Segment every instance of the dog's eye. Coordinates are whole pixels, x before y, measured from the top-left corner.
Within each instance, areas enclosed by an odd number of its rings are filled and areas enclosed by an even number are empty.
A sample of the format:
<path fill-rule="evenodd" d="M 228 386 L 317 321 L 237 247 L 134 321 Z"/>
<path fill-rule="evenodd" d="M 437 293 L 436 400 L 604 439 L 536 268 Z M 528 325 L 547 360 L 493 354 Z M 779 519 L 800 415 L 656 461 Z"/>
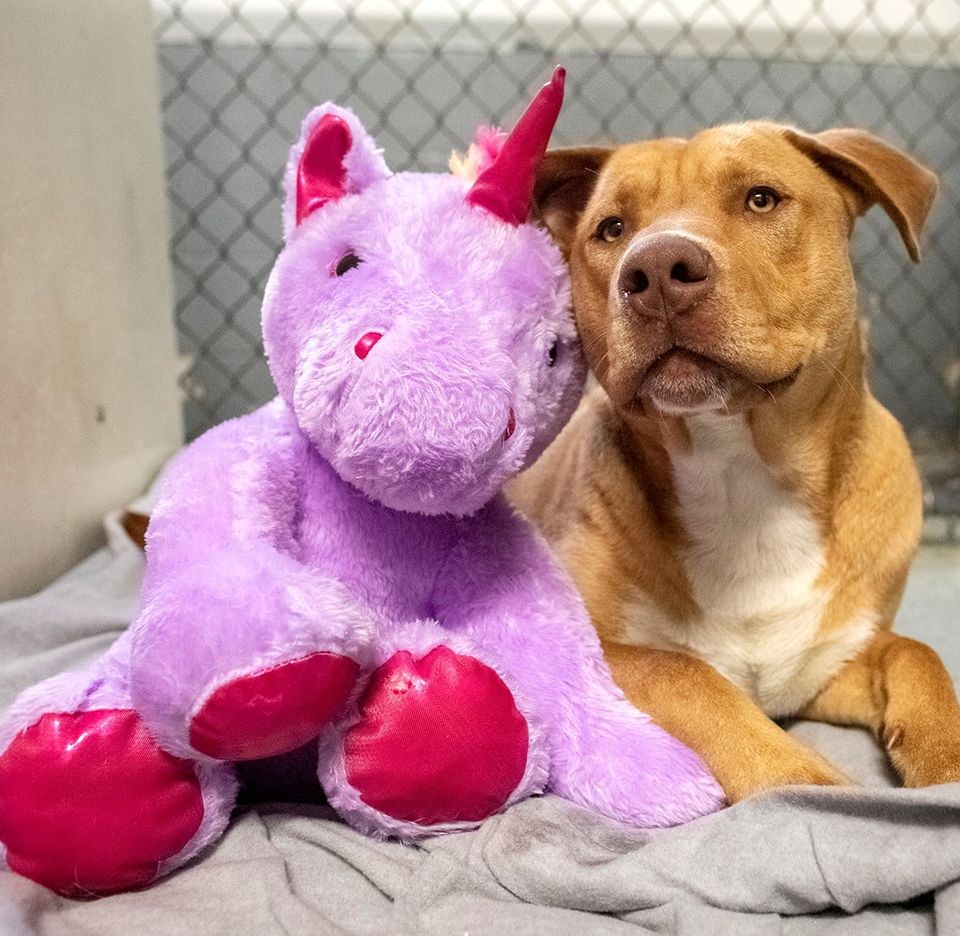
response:
<path fill-rule="evenodd" d="M 548 367 L 553 367 L 555 364 L 558 356 L 559 344 L 559 339 L 554 339 L 554 340 L 548 351 Z"/>
<path fill-rule="evenodd" d="M 361 258 L 354 253 L 348 252 L 338 260 L 334 268 L 334 275 L 338 277 L 343 276 L 346 272 L 359 266 L 362 262 Z"/>
<path fill-rule="evenodd" d="M 773 210 L 781 201 L 781 196 L 773 189 L 767 186 L 758 186 L 750 189 L 747 194 L 745 206 L 751 211 L 755 213 L 767 213 Z"/>
<path fill-rule="evenodd" d="M 617 239 L 622 235 L 624 228 L 624 224 L 621 218 L 613 216 L 603 219 L 597 227 L 596 236 L 600 239 L 607 242 L 611 242 Z"/>

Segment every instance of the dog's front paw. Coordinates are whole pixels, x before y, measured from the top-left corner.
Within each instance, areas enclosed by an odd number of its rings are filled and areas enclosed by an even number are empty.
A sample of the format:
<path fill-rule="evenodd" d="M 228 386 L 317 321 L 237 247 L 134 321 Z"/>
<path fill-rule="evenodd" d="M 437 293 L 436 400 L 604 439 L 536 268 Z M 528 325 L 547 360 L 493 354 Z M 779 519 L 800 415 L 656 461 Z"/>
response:
<path fill-rule="evenodd" d="M 853 781 L 822 757 L 798 744 L 792 744 L 788 747 L 743 757 L 743 761 L 718 778 L 731 805 L 748 797 L 770 790 L 788 786 L 837 786 L 852 785 Z"/>
<path fill-rule="evenodd" d="M 926 731 L 909 736 L 901 728 L 891 727 L 884 730 L 882 740 L 892 761 L 906 787 L 918 787 L 960 782 L 960 725 L 951 726 L 939 725 L 936 731 Z"/>

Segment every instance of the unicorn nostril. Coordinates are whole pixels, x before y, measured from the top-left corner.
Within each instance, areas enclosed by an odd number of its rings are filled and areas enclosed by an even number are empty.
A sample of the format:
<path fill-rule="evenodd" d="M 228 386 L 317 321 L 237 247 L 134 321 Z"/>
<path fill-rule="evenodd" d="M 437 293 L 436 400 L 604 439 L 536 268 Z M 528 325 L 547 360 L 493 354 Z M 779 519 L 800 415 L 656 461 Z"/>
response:
<path fill-rule="evenodd" d="M 514 434 L 516 427 L 516 418 L 512 406 L 509 411 L 507 425 L 502 436 L 502 440 L 505 442 Z"/>
<path fill-rule="evenodd" d="M 382 332 L 371 331 L 366 333 L 356 342 L 354 350 L 357 357 L 362 360 L 366 358 L 370 351 L 374 346 L 383 336 Z"/>

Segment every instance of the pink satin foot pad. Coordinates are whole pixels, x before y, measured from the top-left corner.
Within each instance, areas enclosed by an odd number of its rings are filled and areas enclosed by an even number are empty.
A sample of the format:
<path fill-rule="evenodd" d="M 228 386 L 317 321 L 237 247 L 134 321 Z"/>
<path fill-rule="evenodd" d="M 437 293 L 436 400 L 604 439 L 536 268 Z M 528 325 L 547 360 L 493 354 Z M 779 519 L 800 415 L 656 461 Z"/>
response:
<path fill-rule="evenodd" d="M 60 893 L 72 897 L 88 897 L 141 887 L 154 879 L 160 862 L 179 853 L 196 833 L 204 815 L 201 788 L 192 764 L 163 752 L 153 742 L 135 711 L 126 710 L 98 710 L 81 713 L 49 713 L 17 735 L 0 759 L 0 838 L 7 847 L 7 862 L 12 870 Z"/>
<path fill-rule="evenodd" d="M 258 759 L 284 753 L 298 747 L 317 736 L 342 706 L 355 682 L 359 668 L 355 661 L 331 652 L 316 652 L 235 679 L 217 688 L 204 703 L 191 722 L 189 740 L 195 750 L 214 758 L 231 761 Z"/>
<path fill-rule="evenodd" d="M 521 781 L 526 767 L 529 739 L 526 721 L 516 706 L 512 694 L 496 672 L 473 657 L 461 655 L 441 645 L 416 661 L 409 651 L 398 652 L 374 672 L 360 702 L 361 719 L 344 736 L 346 777 L 365 803 L 394 818 L 428 825 L 456 821 L 480 821 L 500 809 Z"/>

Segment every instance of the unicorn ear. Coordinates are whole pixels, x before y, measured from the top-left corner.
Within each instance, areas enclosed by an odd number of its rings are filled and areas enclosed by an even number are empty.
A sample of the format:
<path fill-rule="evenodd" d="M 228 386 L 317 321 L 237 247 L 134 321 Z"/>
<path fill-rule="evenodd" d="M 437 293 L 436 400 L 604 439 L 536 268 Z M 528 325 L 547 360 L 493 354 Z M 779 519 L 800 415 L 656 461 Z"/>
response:
<path fill-rule="evenodd" d="M 391 174 L 376 144 L 352 111 L 327 103 L 312 110 L 303 121 L 299 140 L 290 151 L 284 179 L 283 227 L 284 239 L 288 240 L 295 229 L 315 211 L 327 203 L 348 194 L 358 193 L 374 182 L 387 178 Z"/>

